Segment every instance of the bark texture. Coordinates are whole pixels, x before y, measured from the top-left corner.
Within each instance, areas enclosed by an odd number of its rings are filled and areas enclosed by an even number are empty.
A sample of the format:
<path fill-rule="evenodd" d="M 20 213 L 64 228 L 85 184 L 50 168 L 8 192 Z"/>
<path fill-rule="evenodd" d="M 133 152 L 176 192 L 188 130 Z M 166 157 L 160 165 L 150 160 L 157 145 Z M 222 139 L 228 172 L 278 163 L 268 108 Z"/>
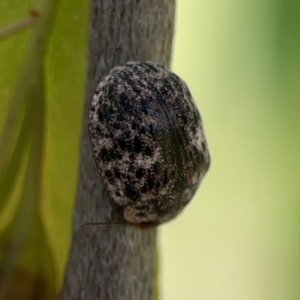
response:
<path fill-rule="evenodd" d="M 114 212 L 95 165 L 91 150 L 87 128 L 87 118 L 91 98 L 98 81 L 114 66 L 130 61 L 141 61 L 150 60 L 169 67 L 170 62 L 174 24 L 175 0 L 91 0 L 91 7 L 86 97 L 85 111 L 81 144 L 80 171 L 76 204 L 74 212 L 72 244 L 63 286 L 60 297 L 61 300 L 79 299 L 132 300 L 153 299 L 155 294 L 156 248 L 156 228 L 143 229 L 127 225 L 111 225 L 87 226 L 82 224 L 88 222 L 121 222 L 122 218 Z"/>

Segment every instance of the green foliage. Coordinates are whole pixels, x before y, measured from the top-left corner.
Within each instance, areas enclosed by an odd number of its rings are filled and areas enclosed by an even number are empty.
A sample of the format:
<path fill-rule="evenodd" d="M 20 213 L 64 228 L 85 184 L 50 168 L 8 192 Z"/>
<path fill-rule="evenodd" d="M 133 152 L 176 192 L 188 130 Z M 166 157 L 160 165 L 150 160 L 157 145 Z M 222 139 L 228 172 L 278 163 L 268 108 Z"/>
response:
<path fill-rule="evenodd" d="M 1 67 L 0 82 L 0 124 L 2 128 L 0 140 L 0 227 L 0 299 L 54 299 L 62 279 L 62 275 L 66 260 L 70 234 L 71 210 L 75 194 L 84 90 L 87 25 L 87 14 L 88 0 L 75 5 L 70 1 L 61 1 L 41 0 L 34 4 L 21 2 L 22 1 L 2 1 L 0 5 L 0 28 L 26 16 L 26 9 L 34 10 L 38 15 L 37 22 L 33 29 L 8 38 L 0 42 L 0 63 Z"/>

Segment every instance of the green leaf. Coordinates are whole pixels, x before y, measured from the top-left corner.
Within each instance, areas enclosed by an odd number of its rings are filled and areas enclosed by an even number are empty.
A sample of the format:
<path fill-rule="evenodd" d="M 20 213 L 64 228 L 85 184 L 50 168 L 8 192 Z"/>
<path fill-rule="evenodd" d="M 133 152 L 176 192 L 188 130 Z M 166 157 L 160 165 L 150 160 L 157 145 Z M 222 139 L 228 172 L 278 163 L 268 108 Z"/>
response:
<path fill-rule="evenodd" d="M 69 0 L 63 0 L 59 2 L 58 11 L 50 43 L 45 47 L 40 60 L 37 51 L 32 49 L 38 31 L 37 27 L 46 22 L 41 22 L 41 13 L 34 30 L 30 29 L 6 39 L 0 43 L 0 63 L 6 73 L 0 75 L 0 91 L 1 97 L 0 106 L 0 136 L 3 125 L 3 113 L 9 105 L 17 104 L 18 108 L 9 108 L 13 121 L 9 129 L 8 139 L 3 139 L 5 146 L 1 154 L 2 166 L 0 170 L 0 188 L 4 187 L 4 194 L 0 193 L 0 215 L 2 212 L 6 219 L 12 219 L 9 215 L 18 199 L 16 195 L 20 190 L 20 182 L 23 176 L 24 163 L 31 149 L 30 139 L 33 134 L 32 129 L 37 126 L 36 117 L 29 116 L 33 111 L 28 107 L 33 97 L 29 96 L 23 107 L 25 85 L 30 81 L 39 76 L 30 77 L 32 73 L 39 68 L 46 77 L 46 90 L 43 96 L 46 101 L 47 115 L 43 138 L 43 168 L 40 172 L 43 179 L 43 198 L 39 200 L 43 210 L 42 220 L 47 229 L 47 236 L 51 244 L 55 262 L 58 267 L 58 281 L 61 285 L 63 272 L 67 257 L 70 239 L 72 209 L 76 191 L 76 184 L 78 169 L 79 142 L 82 125 L 82 119 L 85 79 L 89 1 L 74 2 Z M 5 0 L 0 3 L 10 13 L 8 17 L 0 12 L 0 21 L 2 28 L 25 17 L 31 7 L 18 0 Z M 27 38 L 31 38 L 30 45 L 26 58 L 22 65 L 17 85 L 12 96 L 12 83 L 15 79 L 15 75 L 25 43 Z M 35 10 L 41 12 L 44 1 L 34 6 Z M 29 122 L 25 121 L 28 109 Z M 40 66 L 35 64 L 37 59 L 41 62 Z M 9 97 L 18 101 L 8 101 Z M 52 13 L 51 21 L 55 20 Z"/>
<path fill-rule="evenodd" d="M 0 188 L 1 192 L 0 197 L 0 211 L 3 209 L 16 183 L 16 180 L 18 177 L 24 154 L 28 148 L 30 139 L 32 138 L 32 129 L 30 125 L 30 120 L 32 116 L 33 101 L 27 105 L 22 125 L 15 146 L 13 147 L 12 154 L 6 162 L 3 167 L 0 171 Z"/>
<path fill-rule="evenodd" d="M 56 275 L 55 266 L 42 222 L 40 208 L 42 178 L 41 176 L 43 152 L 43 117 L 44 111 L 42 101 L 36 101 L 35 110 L 33 114 L 37 123 L 31 141 L 30 153 L 27 166 L 21 199 L 14 217 L 9 227 L 0 237 L 0 299 L 48 299 L 50 300 L 55 298 L 56 290 Z"/>
<path fill-rule="evenodd" d="M 45 0 L 43 1 L 37 1 L 35 6 L 39 17 L 31 43 L 22 67 L 20 73 L 20 75 L 10 102 L 9 108 L 0 139 L 0 174 L 2 175 L 5 167 L 7 168 L 9 158 L 13 155 L 12 153 L 17 151 L 16 155 L 21 156 L 22 147 L 13 151 L 15 142 L 19 147 L 20 145 L 16 139 L 21 126 L 24 127 L 30 126 L 32 129 L 35 124 L 32 124 L 33 118 L 25 118 L 25 122 L 27 119 L 27 124 L 22 124 L 22 117 L 29 101 L 43 101 L 43 94 L 41 90 L 43 83 L 42 79 L 44 74 L 44 60 L 46 52 L 46 47 L 55 13 L 56 6 L 58 1 Z M 5 200 L 0 201 L 0 209 L 4 206 Z M 10 170 L 18 171 L 17 167 L 11 167 Z M 14 178 L 14 173 L 9 175 Z M 25 127 L 26 133 L 30 133 Z M 40 96 L 36 97 L 38 93 Z"/>
<path fill-rule="evenodd" d="M 7 201 L 17 177 L 25 150 L 30 151 L 20 201 L 13 219 L 10 225 L 0 236 L 0 299 L 54 299 L 56 292 L 56 269 L 44 227 L 42 217 L 44 152 L 46 131 L 45 122 L 45 75 L 44 63 L 47 43 L 54 18 L 57 1 L 46 0 L 37 2 L 36 10 L 40 16 L 26 57 L 23 64 L 13 97 L 10 102 L 9 110 L 0 140 L 0 150 L 2 154 L 0 162 L 1 185 L 7 183 L 0 204 L 0 208 L 3 208 Z"/>

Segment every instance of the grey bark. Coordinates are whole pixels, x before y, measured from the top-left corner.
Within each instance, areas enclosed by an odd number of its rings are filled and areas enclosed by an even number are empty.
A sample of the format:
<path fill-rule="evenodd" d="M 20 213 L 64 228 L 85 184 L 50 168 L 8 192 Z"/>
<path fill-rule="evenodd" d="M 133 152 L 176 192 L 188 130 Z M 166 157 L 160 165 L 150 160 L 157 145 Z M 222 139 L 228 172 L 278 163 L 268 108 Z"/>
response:
<path fill-rule="evenodd" d="M 77 197 L 74 213 L 72 243 L 63 286 L 60 297 L 61 300 L 80 299 L 131 300 L 153 299 L 155 294 L 156 260 L 156 240 L 157 228 L 149 228 L 145 229 L 128 225 L 109 225 L 87 226 L 82 224 L 88 222 L 121 222 L 123 218 L 115 213 L 110 203 L 109 197 L 104 188 L 96 168 L 92 154 L 87 129 L 87 121 L 90 99 L 99 80 L 104 75 L 114 66 L 129 61 L 141 61 L 150 60 L 169 67 L 170 62 L 174 24 L 175 0 L 91 0 L 91 7 L 87 77 L 86 100 L 81 143 L 80 168 Z"/>

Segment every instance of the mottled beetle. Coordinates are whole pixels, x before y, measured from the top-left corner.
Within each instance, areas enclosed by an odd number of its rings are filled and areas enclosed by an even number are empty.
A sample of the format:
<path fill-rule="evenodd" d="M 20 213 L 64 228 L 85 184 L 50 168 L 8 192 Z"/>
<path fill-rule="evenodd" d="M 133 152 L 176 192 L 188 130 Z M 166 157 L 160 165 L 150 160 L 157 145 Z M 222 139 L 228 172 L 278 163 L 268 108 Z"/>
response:
<path fill-rule="evenodd" d="M 98 170 L 113 203 L 122 214 L 125 220 L 129 222 L 144 225 L 157 225 L 173 218 L 181 211 L 192 198 L 210 165 L 210 157 L 199 112 L 186 84 L 177 76 L 165 68 L 155 63 L 148 62 L 130 62 L 112 69 L 108 75 L 101 80 L 92 99 L 89 116 L 89 131 L 92 148 Z"/>

